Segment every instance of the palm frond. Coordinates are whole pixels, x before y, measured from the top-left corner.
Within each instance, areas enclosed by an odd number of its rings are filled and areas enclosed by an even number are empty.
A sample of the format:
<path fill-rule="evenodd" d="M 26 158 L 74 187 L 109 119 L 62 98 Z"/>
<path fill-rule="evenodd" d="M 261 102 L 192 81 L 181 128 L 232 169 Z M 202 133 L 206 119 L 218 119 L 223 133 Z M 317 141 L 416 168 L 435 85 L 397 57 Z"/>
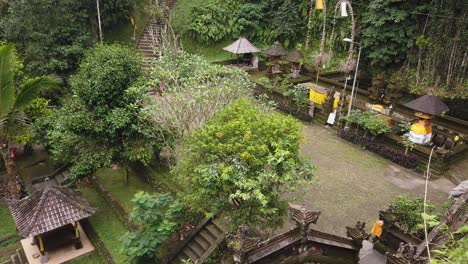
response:
<path fill-rule="evenodd" d="M 15 60 L 16 54 L 15 49 L 13 45 L 1 45 L 0 48 L 0 116 L 7 114 L 10 111 L 14 104 L 15 93 L 14 80 L 14 72 L 13 65 Z"/>
<path fill-rule="evenodd" d="M 40 91 L 51 88 L 57 87 L 60 81 L 59 77 L 49 76 L 41 76 L 43 77 L 38 77 L 30 79 L 23 83 L 19 90 L 13 110 L 14 109 L 22 110 L 31 104 L 34 99 L 36 99 Z"/>
<path fill-rule="evenodd" d="M 0 116 L 0 137 L 4 140 L 10 141 L 14 140 L 16 136 L 21 135 L 29 125 L 29 120 L 24 112 L 20 111 L 11 111 L 6 115 Z"/>

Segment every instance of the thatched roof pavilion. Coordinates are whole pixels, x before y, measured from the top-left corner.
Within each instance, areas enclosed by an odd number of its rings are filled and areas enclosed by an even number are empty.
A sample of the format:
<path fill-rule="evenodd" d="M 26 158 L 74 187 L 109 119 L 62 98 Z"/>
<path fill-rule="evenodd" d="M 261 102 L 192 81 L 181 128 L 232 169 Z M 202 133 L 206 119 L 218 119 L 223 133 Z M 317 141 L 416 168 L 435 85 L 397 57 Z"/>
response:
<path fill-rule="evenodd" d="M 266 54 L 270 56 L 277 57 L 286 55 L 286 51 L 280 44 L 276 43 L 275 43 L 265 51 L 265 55 Z"/>
<path fill-rule="evenodd" d="M 432 115 L 440 115 L 440 114 L 449 110 L 448 106 L 444 103 L 437 97 L 432 95 L 425 95 L 405 104 L 405 106 L 414 110 L 420 112 Z"/>
<path fill-rule="evenodd" d="M 30 196 L 21 200 L 12 200 L 8 201 L 8 206 L 10 210 L 17 228 L 20 236 L 25 237 L 39 235 L 56 229 L 89 217 L 95 213 L 95 209 L 90 207 L 88 202 L 76 192 L 63 187 L 48 187 L 43 190 L 35 192 Z"/>
<path fill-rule="evenodd" d="M 300 52 L 298 50 L 294 50 L 288 54 L 286 58 L 287 61 L 294 63 L 299 63 L 303 61 L 304 59 L 304 55 Z"/>
<path fill-rule="evenodd" d="M 250 41 L 243 37 L 242 37 L 237 40 L 231 44 L 223 48 L 223 50 L 224 50 L 237 55 L 242 54 L 253 53 L 257 53 L 261 51 L 253 45 Z"/>

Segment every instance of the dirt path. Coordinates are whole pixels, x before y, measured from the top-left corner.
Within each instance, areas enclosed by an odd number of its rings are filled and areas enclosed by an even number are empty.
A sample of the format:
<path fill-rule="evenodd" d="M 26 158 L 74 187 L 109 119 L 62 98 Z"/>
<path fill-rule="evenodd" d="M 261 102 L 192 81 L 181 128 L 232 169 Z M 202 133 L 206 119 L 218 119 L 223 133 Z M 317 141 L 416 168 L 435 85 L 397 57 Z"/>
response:
<path fill-rule="evenodd" d="M 334 129 L 315 124 L 306 124 L 303 129 L 304 141 L 302 145 L 302 154 L 309 156 L 318 169 L 316 174 L 318 182 L 293 195 L 289 195 L 290 200 L 296 198 L 295 203 L 302 203 L 302 196 L 307 207 L 311 209 L 323 211 L 315 228 L 339 235 L 345 235 L 345 225 L 353 226 L 359 220 L 367 221 L 367 229 L 371 229 L 371 225 L 377 218 L 379 209 L 385 209 L 397 195 L 404 194 L 423 197 L 424 193 L 424 179 L 420 174 L 397 165 L 370 152 L 361 149 L 337 137 Z M 447 179 L 443 178 L 429 182 L 429 200 L 437 205 L 441 205 L 447 200 L 449 192 L 455 186 Z M 292 224 L 288 223 L 286 227 Z"/>

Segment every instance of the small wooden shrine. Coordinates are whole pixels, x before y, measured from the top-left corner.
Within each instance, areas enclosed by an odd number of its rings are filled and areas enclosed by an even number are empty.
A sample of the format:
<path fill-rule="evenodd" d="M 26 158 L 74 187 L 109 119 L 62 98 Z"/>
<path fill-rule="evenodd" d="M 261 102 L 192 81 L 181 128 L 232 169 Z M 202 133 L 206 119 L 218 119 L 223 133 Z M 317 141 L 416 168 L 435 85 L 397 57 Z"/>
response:
<path fill-rule="evenodd" d="M 276 43 L 263 52 L 268 56 L 268 60 L 267 64 L 269 65 L 268 69 L 268 73 L 270 73 L 274 75 L 281 74 L 283 73 L 281 69 L 280 61 L 282 57 L 282 56 L 286 55 L 286 51 L 280 44 Z"/>
<path fill-rule="evenodd" d="M 312 211 L 305 208 L 294 205 L 290 205 L 289 210 L 291 219 L 295 222 L 296 226 L 288 231 L 263 241 L 259 238 L 249 237 L 249 228 L 244 225 L 240 226 L 237 234 L 231 241 L 230 245 L 235 245 L 233 258 L 235 263 L 242 264 L 246 263 L 271 264 L 316 263 L 359 263 L 359 252 L 362 246 L 363 240 L 367 239 L 368 235 L 364 230 L 365 224 L 359 223 L 355 228 L 347 227 L 347 235 L 351 238 L 346 238 L 318 231 L 310 228 L 310 224 L 316 224 L 321 213 L 320 211 Z"/>
<path fill-rule="evenodd" d="M 48 252 L 54 251 L 64 247 L 73 246 L 75 250 L 79 250 L 83 248 L 80 231 L 82 231 L 78 221 L 89 217 L 95 213 L 95 209 L 90 207 L 89 203 L 76 192 L 64 187 L 46 187 L 44 190 L 37 191 L 28 197 L 21 200 L 12 200 L 6 201 L 11 212 L 19 234 L 26 242 L 22 243 L 30 264 L 35 259 L 40 257 L 40 263 L 45 263 L 49 261 Z M 25 244 L 28 246 L 37 246 L 41 256 L 31 253 L 35 256 L 29 256 L 30 248 L 25 248 Z M 66 256 L 58 256 L 61 260 L 66 259 Z M 58 262 L 51 259 L 54 264 Z"/>
<path fill-rule="evenodd" d="M 416 122 L 412 125 L 409 137 L 412 142 L 419 144 L 425 144 L 430 142 L 432 138 L 432 127 L 431 120 L 433 117 L 449 110 L 449 109 L 441 100 L 436 97 L 432 95 L 425 95 L 404 105 L 416 111 L 415 115 L 417 118 Z"/>
<path fill-rule="evenodd" d="M 291 72 L 290 76 L 293 78 L 297 78 L 300 77 L 300 71 L 301 63 L 303 63 L 304 57 L 302 53 L 297 50 L 294 50 L 288 54 L 286 58 L 287 61 L 291 63 Z"/>

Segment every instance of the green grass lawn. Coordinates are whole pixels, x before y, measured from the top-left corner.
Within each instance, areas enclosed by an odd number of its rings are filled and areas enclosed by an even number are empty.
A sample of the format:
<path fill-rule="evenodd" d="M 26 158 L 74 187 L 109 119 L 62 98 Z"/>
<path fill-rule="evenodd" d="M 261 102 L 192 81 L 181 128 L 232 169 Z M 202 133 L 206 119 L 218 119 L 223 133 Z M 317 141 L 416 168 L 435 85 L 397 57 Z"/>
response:
<path fill-rule="evenodd" d="M 130 263 L 130 259 L 122 252 L 122 243 L 120 240 L 121 236 L 128 231 L 122 222 L 117 217 L 112 210 L 112 209 L 94 188 L 86 188 L 80 187 L 80 191 L 93 207 L 97 208 L 96 214 L 89 218 L 90 223 L 96 231 L 108 250 L 110 252 L 116 263 L 123 264 Z M 84 259 L 77 263 L 89 263 Z M 89 256 L 88 259 L 95 257 Z"/>
<path fill-rule="evenodd" d="M 16 230 L 14 222 L 9 210 L 6 205 L 0 205 L 0 238 L 1 238 L 14 234 L 16 234 Z"/>
<path fill-rule="evenodd" d="M 103 30 L 103 38 L 106 43 L 115 43 L 115 42 L 130 46 L 135 45 L 135 41 L 137 41 L 133 39 L 133 27 L 131 23 L 130 18 L 125 18 L 116 25 L 111 28 L 113 29 L 107 30 L 108 29 Z M 136 31 L 136 39 L 140 35 L 146 24 L 148 17 L 148 12 L 149 0 L 139 0 L 141 1 L 136 1 L 131 15 L 134 19 L 137 28 Z"/>
<path fill-rule="evenodd" d="M 206 58 L 210 62 L 216 62 L 228 60 L 237 58 L 230 53 L 223 50 L 222 48 L 232 43 L 235 40 L 228 40 L 212 45 L 205 45 L 198 43 L 190 38 L 186 36 L 182 38 L 182 46 L 185 51 L 196 54 L 201 55 Z"/>
<path fill-rule="evenodd" d="M 133 202 L 131 201 L 136 193 L 140 191 L 153 192 L 157 191 L 149 184 L 145 183 L 142 179 L 138 177 L 130 170 L 130 174 L 129 176 L 128 183 L 124 185 L 123 178 L 123 171 L 120 167 L 119 169 L 101 169 L 96 173 L 96 177 L 99 183 L 100 183 L 111 193 L 113 198 L 117 200 L 124 208 L 129 214 L 133 208 Z"/>
<path fill-rule="evenodd" d="M 74 264 L 105 264 L 107 263 L 103 256 L 102 256 L 96 251 L 89 255 L 80 257 L 77 259 L 73 260 L 67 263 Z"/>

